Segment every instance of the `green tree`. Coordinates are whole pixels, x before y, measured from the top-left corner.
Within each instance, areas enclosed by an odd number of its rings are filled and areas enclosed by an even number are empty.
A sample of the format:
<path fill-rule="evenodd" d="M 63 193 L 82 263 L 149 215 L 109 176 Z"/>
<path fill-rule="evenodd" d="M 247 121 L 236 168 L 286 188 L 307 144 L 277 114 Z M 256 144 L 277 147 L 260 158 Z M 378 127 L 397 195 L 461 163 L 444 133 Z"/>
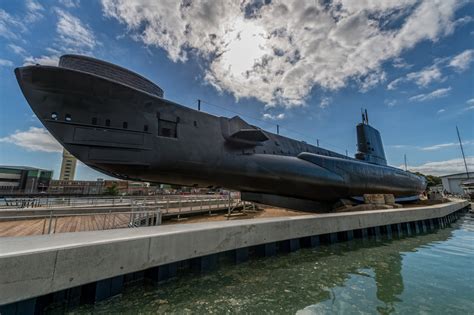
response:
<path fill-rule="evenodd" d="M 440 185 L 442 184 L 442 182 L 441 178 L 433 175 L 425 175 L 419 172 L 415 172 L 415 174 L 421 176 L 425 177 L 425 178 L 427 182 L 427 187 L 430 187 Z"/>
<path fill-rule="evenodd" d="M 117 184 L 116 185 L 115 183 L 108 187 L 106 187 L 104 194 L 107 195 L 115 196 L 119 194 L 119 190 Z"/>

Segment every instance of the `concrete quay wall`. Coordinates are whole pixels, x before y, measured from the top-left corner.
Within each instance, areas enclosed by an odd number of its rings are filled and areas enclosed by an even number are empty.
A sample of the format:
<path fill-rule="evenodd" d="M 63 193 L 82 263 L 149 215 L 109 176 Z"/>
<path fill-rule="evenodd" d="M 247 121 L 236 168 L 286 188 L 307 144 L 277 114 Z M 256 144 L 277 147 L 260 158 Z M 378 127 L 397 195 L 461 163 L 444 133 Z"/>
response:
<path fill-rule="evenodd" d="M 163 277 L 164 268 L 159 266 L 167 266 L 166 272 L 172 275 L 173 271 L 168 267 L 177 262 L 200 259 L 198 262 L 202 269 L 212 263 L 211 255 L 235 250 L 237 259 L 242 254 L 244 258 L 249 254 L 243 250 L 256 246 L 265 246 L 264 250 L 269 256 L 275 247 L 270 245 L 287 240 L 290 249 L 297 249 L 304 239 L 327 235 L 331 242 L 338 241 L 338 232 L 347 232 L 346 239 L 350 239 L 357 234 L 365 237 L 372 232 L 376 234 L 383 231 L 391 236 L 393 232 L 413 234 L 439 227 L 454 219 L 453 214 L 468 206 L 467 201 L 453 201 L 448 203 L 438 205 L 412 208 L 309 215 L 304 216 L 269 218 L 160 226 L 154 227 L 46 235 L 39 236 L 6 238 L 0 239 L 0 306 L 0 313 L 19 313 L 22 308 L 35 307 L 36 298 L 56 292 L 67 290 L 71 294 L 71 289 L 94 285 L 95 300 L 118 293 L 125 277 L 141 271 L 157 269 L 157 278 Z M 406 225 L 403 232 L 400 224 L 409 222 L 414 223 Z M 368 233 L 368 229 L 374 230 Z"/>

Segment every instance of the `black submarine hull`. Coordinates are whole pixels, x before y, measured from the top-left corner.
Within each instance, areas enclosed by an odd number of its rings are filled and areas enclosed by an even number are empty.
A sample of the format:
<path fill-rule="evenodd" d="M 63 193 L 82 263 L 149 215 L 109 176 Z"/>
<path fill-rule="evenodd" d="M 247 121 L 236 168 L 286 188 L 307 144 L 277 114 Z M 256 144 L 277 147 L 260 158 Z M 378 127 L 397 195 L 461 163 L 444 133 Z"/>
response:
<path fill-rule="evenodd" d="M 332 151 L 265 131 L 249 124 L 238 117 L 231 118 L 219 117 L 185 107 L 165 99 L 159 95 L 159 91 L 141 87 L 142 82 L 122 81 L 100 74 L 70 68 L 35 65 L 17 68 L 15 74 L 24 95 L 36 115 L 53 136 L 70 152 L 85 164 L 104 173 L 118 178 L 199 187 L 223 187 L 243 192 L 243 196 L 256 201 L 263 195 L 268 203 L 281 205 L 277 198 L 298 199 L 317 202 L 332 202 L 339 199 L 371 193 L 388 193 L 397 196 L 411 196 L 420 194 L 425 188 L 424 178 L 389 166 L 371 163 L 345 156 Z"/>

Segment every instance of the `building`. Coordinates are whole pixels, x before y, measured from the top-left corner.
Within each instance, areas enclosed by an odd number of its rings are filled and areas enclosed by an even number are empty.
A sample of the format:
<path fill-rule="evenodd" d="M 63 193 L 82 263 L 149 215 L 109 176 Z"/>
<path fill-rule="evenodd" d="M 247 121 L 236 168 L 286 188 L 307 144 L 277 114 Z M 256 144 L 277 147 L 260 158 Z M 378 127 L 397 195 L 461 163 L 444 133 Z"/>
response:
<path fill-rule="evenodd" d="M 102 180 L 92 181 L 68 180 L 51 180 L 48 191 L 49 194 L 70 195 L 99 195 L 103 193 L 104 187 L 104 183 Z"/>
<path fill-rule="evenodd" d="M 440 176 L 442 183 L 444 191 L 447 191 L 448 193 L 455 194 L 463 195 L 464 191 L 462 187 L 461 188 L 461 183 L 467 180 L 468 178 L 465 172 L 464 173 L 460 173 L 442 176 Z M 469 176 L 472 180 L 474 177 L 474 172 L 469 172 Z"/>
<path fill-rule="evenodd" d="M 23 193 L 28 194 L 32 194 L 47 191 L 53 174 L 53 170 L 46 170 L 37 168 L 21 166 L 0 166 L 0 192 L 4 194 L 6 193 L 17 194 Z"/>
<path fill-rule="evenodd" d="M 65 181 L 70 181 L 74 180 L 75 174 L 76 169 L 77 159 L 65 149 L 63 149 L 63 156 L 61 168 L 60 175 L 59 179 Z"/>

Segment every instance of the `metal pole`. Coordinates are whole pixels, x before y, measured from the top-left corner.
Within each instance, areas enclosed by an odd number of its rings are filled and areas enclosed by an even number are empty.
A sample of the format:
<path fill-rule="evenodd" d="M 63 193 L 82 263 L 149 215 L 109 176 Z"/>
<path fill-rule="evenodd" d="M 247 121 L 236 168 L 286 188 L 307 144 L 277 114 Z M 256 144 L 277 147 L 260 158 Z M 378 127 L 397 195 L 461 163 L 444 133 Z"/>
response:
<path fill-rule="evenodd" d="M 407 171 L 407 161 L 406 154 L 404 154 L 404 159 L 405 171 Z"/>
<path fill-rule="evenodd" d="M 319 147 L 319 139 L 315 139 L 317 140 L 317 147 Z"/>
<path fill-rule="evenodd" d="M 52 233 L 51 232 L 52 218 L 52 209 L 50 212 L 49 222 L 48 229 L 48 234 Z"/>
<path fill-rule="evenodd" d="M 228 195 L 228 213 L 227 220 L 231 219 L 230 218 L 231 208 L 231 195 L 229 190 Z"/>
<path fill-rule="evenodd" d="M 56 229 L 58 220 L 58 216 L 56 216 L 55 221 L 54 230 L 53 234 L 56 233 Z"/>
<path fill-rule="evenodd" d="M 42 234 L 44 234 L 46 223 L 46 218 L 45 216 L 44 220 L 42 232 Z"/>
<path fill-rule="evenodd" d="M 201 100 L 200 99 L 196 100 L 198 101 L 198 111 L 202 110 L 201 109 Z"/>
<path fill-rule="evenodd" d="M 468 169 L 466 161 L 464 152 L 460 135 L 458 127 L 456 126 L 457 135 L 458 137 L 461 150 L 463 158 L 466 171 L 467 179 L 471 178 L 469 176 L 469 174 Z"/>
<path fill-rule="evenodd" d="M 277 123 L 276 128 L 277 126 L 277 134 L 279 134 L 279 125 Z"/>

